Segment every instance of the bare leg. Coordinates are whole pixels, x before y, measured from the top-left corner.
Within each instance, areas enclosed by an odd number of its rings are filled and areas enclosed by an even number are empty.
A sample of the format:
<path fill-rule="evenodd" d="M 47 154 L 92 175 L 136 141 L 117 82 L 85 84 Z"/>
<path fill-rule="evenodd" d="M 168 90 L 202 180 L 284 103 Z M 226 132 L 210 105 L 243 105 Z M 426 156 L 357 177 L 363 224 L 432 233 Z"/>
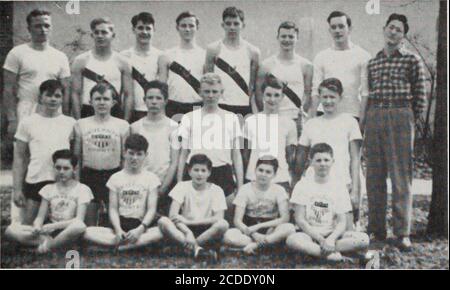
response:
<path fill-rule="evenodd" d="M 94 227 L 98 225 L 98 220 L 99 212 L 98 214 L 99 208 L 99 204 L 95 202 L 90 202 L 87 207 L 85 219 L 86 226 L 90 227 Z"/>
<path fill-rule="evenodd" d="M 169 218 L 165 217 L 161 217 L 158 221 L 158 225 L 162 233 L 166 236 L 180 244 L 184 245 L 186 242 L 186 238 L 184 233 L 179 230 L 176 226 Z"/>
<path fill-rule="evenodd" d="M 10 214 L 11 220 L 11 224 L 16 224 L 14 223 L 21 224 L 24 222 L 25 216 L 25 208 L 17 207 L 14 202 L 12 198 L 11 201 L 11 210 Z"/>
<path fill-rule="evenodd" d="M 345 232 L 341 239 L 337 240 L 336 245 L 336 250 L 340 252 L 354 252 L 358 251 L 365 250 L 368 248 L 369 244 L 369 238 L 367 234 L 362 232 L 350 231 L 346 231 L 348 232 Z"/>
<path fill-rule="evenodd" d="M 25 211 L 25 215 L 24 224 L 28 225 L 32 225 L 33 222 L 36 217 L 39 210 L 40 204 L 40 202 L 35 201 L 31 199 L 26 199 Z"/>
<path fill-rule="evenodd" d="M 304 233 L 300 232 L 291 235 L 287 238 L 286 243 L 287 247 L 297 252 L 303 253 L 312 256 L 317 257 L 321 257 L 321 249 L 320 245 L 314 242 L 311 237 Z"/>
<path fill-rule="evenodd" d="M 49 240 L 48 244 L 47 246 L 49 250 L 52 249 L 57 248 L 70 243 L 76 241 L 77 238 L 81 237 L 86 230 L 86 225 L 81 221 L 78 220 L 73 222 L 69 225 L 60 233 L 54 238 Z"/>
<path fill-rule="evenodd" d="M 154 227 L 147 229 L 140 237 L 136 243 L 130 244 L 131 243 L 121 246 L 118 247 L 119 251 L 133 249 L 141 247 L 143 247 L 152 243 L 154 243 L 162 239 L 163 235 L 161 231 L 158 227 Z"/>
<path fill-rule="evenodd" d="M 278 243 L 286 240 L 287 237 L 295 233 L 295 227 L 293 224 L 289 223 L 283 223 L 285 224 L 278 225 L 272 233 L 266 235 L 266 241 L 268 245 L 270 245 Z"/>
<path fill-rule="evenodd" d="M 229 229 L 224 235 L 224 243 L 230 247 L 243 248 L 252 242 L 252 238 L 242 233 L 239 229 L 235 228 L 232 229 Z"/>
<path fill-rule="evenodd" d="M 88 241 L 99 245 L 111 247 L 116 246 L 117 244 L 116 236 L 113 230 L 109 228 L 103 227 L 88 227 L 85 232 L 84 237 L 84 239 Z"/>
<path fill-rule="evenodd" d="M 228 222 L 223 219 L 222 219 L 213 224 L 211 227 L 196 238 L 197 242 L 200 246 L 202 246 L 214 240 L 218 240 L 222 239 L 224 234 L 228 230 L 229 226 Z"/>
<path fill-rule="evenodd" d="M 37 246 L 41 243 L 43 239 L 40 235 L 33 235 L 32 232 L 33 227 L 29 225 L 13 224 L 9 226 L 8 226 L 6 230 L 5 231 L 5 236 L 12 240 L 16 241 L 24 245 L 31 246 Z"/>

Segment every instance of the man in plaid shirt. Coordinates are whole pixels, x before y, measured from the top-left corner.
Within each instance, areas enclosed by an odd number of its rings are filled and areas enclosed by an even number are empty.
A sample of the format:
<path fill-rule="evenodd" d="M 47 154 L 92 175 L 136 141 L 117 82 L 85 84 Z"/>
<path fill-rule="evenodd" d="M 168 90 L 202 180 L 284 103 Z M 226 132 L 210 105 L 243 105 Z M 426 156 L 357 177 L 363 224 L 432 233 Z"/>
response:
<path fill-rule="evenodd" d="M 386 180 L 388 173 L 392 181 L 392 199 L 394 234 L 398 239 L 400 248 L 407 250 L 411 248 L 411 242 L 409 238 L 411 225 L 412 201 L 411 191 L 413 166 L 413 148 L 415 120 L 423 111 L 426 105 L 426 79 L 422 62 L 419 57 L 403 48 L 403 40 L 409 29 L 407 19 L 404 15 L 392 14 L 388 19 L 384 28 L 385 46 L 368 64 L 368 97 L 364 98 L 361 105 L 361 125 L 365 130 L 365 142 L 367 157 L 367 189 L 369 208 L 369 223 L 368 232 L 374 235 L 375 240 L 380 241 L 386 239 L 386 217 L 387 189 Z"/>

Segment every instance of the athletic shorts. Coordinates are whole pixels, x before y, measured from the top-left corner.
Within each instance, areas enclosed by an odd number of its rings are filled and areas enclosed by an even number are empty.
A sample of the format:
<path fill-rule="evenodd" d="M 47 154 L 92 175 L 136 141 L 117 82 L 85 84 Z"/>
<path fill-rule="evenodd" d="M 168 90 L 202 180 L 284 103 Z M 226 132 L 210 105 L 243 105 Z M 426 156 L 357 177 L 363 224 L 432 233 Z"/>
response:
<path fill-rule="evenodd" d="M 109 190 L 106 186 L 107 182 L 112 175 L 120 170 L 120 168 L 109 170 L 97 170 L 86 167 L 81 169 L 80 178 L 80 182 L 88 186 L 91 190 L 94 196 L 93 202 L 100 203 L 102 200 L 105 204 L 109 204 Z"/>
<path fill-rule="evenodd" d="M 192 232 L 196 238 L 199 236 L 211 227 L 211 225 L 190 225 L 192 226 L 188 226 L 188 227 Z"/>
<path fill-rule="evenodd" d="M 248 227 L 250 227 L 254 225 L 262 223 L 273 220 L 274 219 L 266 218 L 258 218 L 250 217 L 246 215 L 244 215 L 243 219 L 243 223 Z M 258 230 L 258 233 L 265 234 L 267 234 L 267 231 L 271 228 L 266 228 Z"/>
<path fill-rule="evenodd" d="M 44 182 L 33 183 L 31 184 L 26 182 L 23 184 L 23 188 L 22 191 L 26 199 L 30 199 L 37 202 L 41 202 L 42 198 L 39 192 L 46 185 L 54 183 L 54 181 L 42 181 Z"/>
<path fill-rule="evenodd" d="M 136 228 L 140 225 L 141 225 L 142 221 L 140 219 L 123 217 L 124 216 L 119 216 L 120 222 L 121 227 L 123 231 L 127 232 Z M 156 214 L 153 220 L 149 226 L 147 227 L 149 228 L 157 226 L 158 221 L 161 216 L 157 214 Z M 108 227 L 114 230 L 114 228 L 110 221 L 109 220 Z"/>
<path fill-rule="evenodd" d="M 202 102 L 188 103 L 184 103 L 171 100 L 168 100 L 166 107 L 166 116 L 170 118 L 178 114 L 183 115 L 190 112 L 194 110 L 194 107 L 200 107 L 202 106 Z M 178 122 L 181 120 L 181 116 L 180 115 L 180 120 L 174 120 Z"/>
<path fill-rule="evenodd" d="M 147 112 L 145 111 L 141 111 L 133 110 L 131 118 L 130 123 L 131 124 L 147 116 Z"/>
<path fill-rule="evenodd" d="M 215 184 L 223 189 L 225 196 L 229 196 L 235 191 L 236 185 L 234 180 L 233 171 L 231 165 L 227 164 L 222 166 L 212 168 L 210 176 L 207 181 Z M 183 177 L 183 181 L 191 180 L 187 170 L 188 166 L 186 165 Z"/>
<path fill-rule="evenodd" d="M 81 110 L 81 118 L 84 118 L 92 116 L 95 114 L 94 108 L 90 105 L 83 104 Z M 111 115 L 115 117 L 123 119 L 123 114 L 122 110 L 118 104 L 117 103 L 112 107 L 111 111 Z"/>
<path fill-rule="evenodd" d="M 236 115 L 240 115 L 245 118 L 247 115 L 252 114 L 252 111 L 251 106 L 236 106 L 223 104 L 219 104 L 219 107 L 225 110 L 235 113 Z"/>

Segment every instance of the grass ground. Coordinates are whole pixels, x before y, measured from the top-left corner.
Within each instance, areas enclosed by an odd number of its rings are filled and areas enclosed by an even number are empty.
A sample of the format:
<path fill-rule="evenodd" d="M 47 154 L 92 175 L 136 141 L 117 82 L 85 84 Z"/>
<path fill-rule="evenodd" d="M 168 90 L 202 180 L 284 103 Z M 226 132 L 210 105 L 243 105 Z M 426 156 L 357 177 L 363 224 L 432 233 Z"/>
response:
<path fill-rule="evenodd" d="M 339 264 L 331 264 L 296 255 L 283 249 L 267 251 L 258 256 L 248 257 L 236 252 L 227 252 L 222 255 L 222 259 L 216 264 L 209 264 L 205 262 L 195 262 L 190 258 L 179 252 L 177 247 L 171 247 L 163 243 L 151 248 L 118 254 L 92 247 L 82 250 L 75 245 L 74 249 L 80 250 L 81 263 L 79 267 L 86 268 L 159 268 L 163 269 L 180 268 L 237 268 L 244 269 L 255 268 L 259 269 L 278 268 L 290 269 L 313 268 L 337 268 L 342 269 L 353 268 L 360 268 L 360 264 L 356 261 Z M 412 237 L 413 245 L 412 251 L 407 253 L 401 252 L 388 240 L 381 251 L 381 268 L 400 269 L 449 269 L 448 240 L 438 239 L 432 240 L 424 235 L 429 207 L 430 196 L 414 196 L 413 227 L 413 233 Z M 1 238 L 1 268 L 64 268 L 68 260 L 65 251 L 52 253 L 41 256 L 36 254 L 30 249 L 22 248 L 13 243 Z M 1 235 L 9 223 L 9 205 L 11 193 L 11 187 L 2 187 L 0 191 L 1 217 Z M 362 225 L 367 225 L 367 203 L 364 201 Z M 391 214 L 389 210 L 388 215 L 389 228 L 392 229 Z"/>

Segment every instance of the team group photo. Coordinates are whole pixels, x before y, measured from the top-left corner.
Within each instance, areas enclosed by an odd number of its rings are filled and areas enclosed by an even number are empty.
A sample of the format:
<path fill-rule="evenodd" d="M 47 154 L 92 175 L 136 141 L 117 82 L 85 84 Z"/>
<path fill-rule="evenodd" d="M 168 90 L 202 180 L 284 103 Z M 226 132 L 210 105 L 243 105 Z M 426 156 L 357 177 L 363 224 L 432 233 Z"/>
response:
<path fill-rule="evenodd" d="M 1 2 L 1 46 L 2 88 L 0 197 L 1 211 L 1 268 L 293 269 L 448 269 L 447 2 L 438 0 L 254 1 L 85 1 Z"/>

